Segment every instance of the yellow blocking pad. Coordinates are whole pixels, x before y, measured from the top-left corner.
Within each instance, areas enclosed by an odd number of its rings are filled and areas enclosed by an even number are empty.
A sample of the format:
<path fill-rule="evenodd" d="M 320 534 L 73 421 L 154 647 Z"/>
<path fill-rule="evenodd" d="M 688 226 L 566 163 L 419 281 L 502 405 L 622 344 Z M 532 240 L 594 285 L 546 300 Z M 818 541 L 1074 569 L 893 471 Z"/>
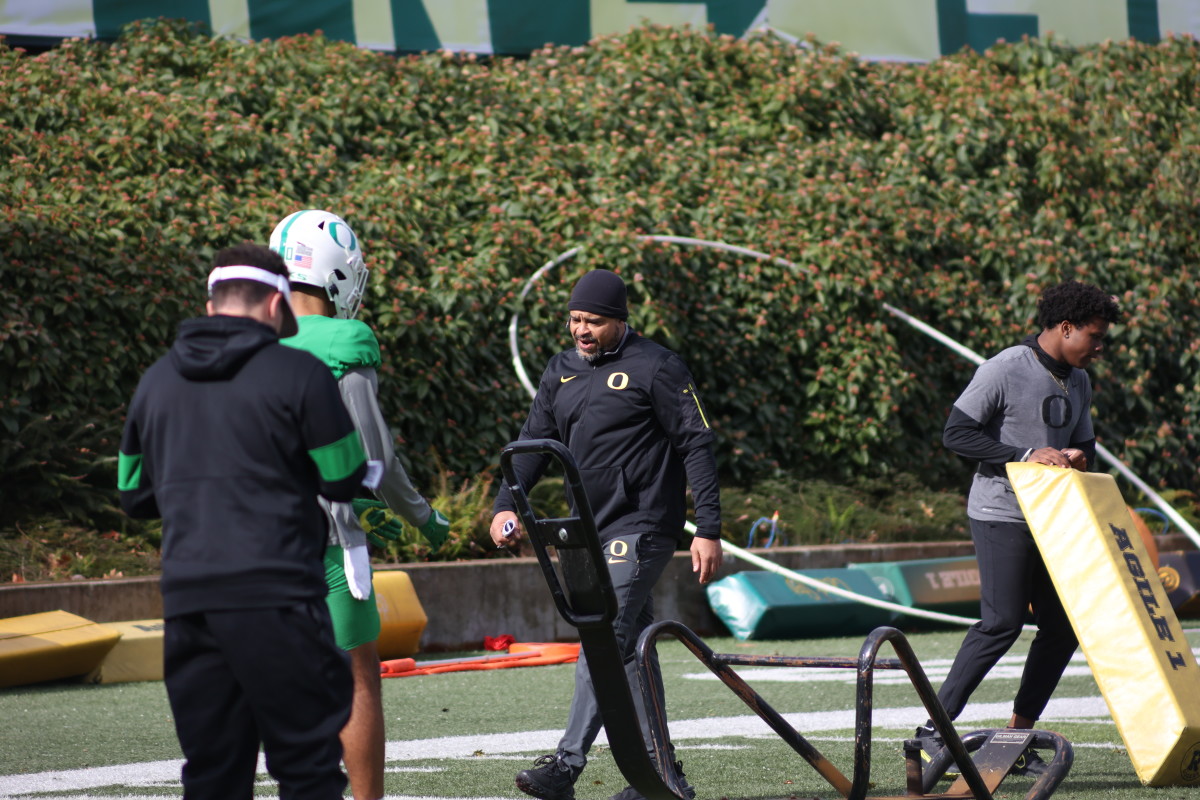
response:
<path fill-rule="evenodd" d="M 381 630 L 378 642 L 378 649 L 381 660 L 393 659 L 414 654 L 419 651 L 419 641 L 427 623 L 427 617 L 419 600 L 408 574 L 401 570 L 376 570 L 373 574 L 373 583 L 377 606 L 381 620 Z"/>
<path fill-rule="evenodd" d="M 141 681 L 159 681 L 163 679 L 163 641 L 164 621 L 159 619 L 106 623 L 106 627 L 116 630 L 122 636 L 98 666 L 84 677 L 84 682 L 104 684 Z"/>
<path fill-rule="evenodd" d="M 1195 658 L 1112 476 L 1026 463 L 1008 463 L 1007 473 L 1050 574 L 1122 738 L 1139 779 L 1150 787 L 1200 784 L 1200 676 Z"/>
<path fill-rule="evenodd" d="M 0 619 L 0 688 L 41 682 L 83 675 L 94 669 L 121 637 L 117 630 L 60 610 L 23 616 Z"/>

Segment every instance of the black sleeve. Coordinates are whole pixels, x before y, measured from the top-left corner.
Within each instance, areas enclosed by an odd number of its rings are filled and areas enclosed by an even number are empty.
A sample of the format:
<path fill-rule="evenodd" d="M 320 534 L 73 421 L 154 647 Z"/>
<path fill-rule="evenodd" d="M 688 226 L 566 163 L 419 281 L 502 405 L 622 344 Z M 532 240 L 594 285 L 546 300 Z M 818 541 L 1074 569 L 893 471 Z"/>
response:
<path fill-rule="evenodd" d="M 709 539 L 721 539 L 721 514 L 717 468 L 713 447 L 715 436 L 709 423 L 709 419 L 691 375 L 684 362 L 678 355 L 673 354 L 664 361 L 655 375 L 652 385 L 652 396 L 656 417 L 666 433 L 672 447 L 681 457 L 684 463 L 688 483 L 692 491 L 696 519 L 697 537 Z"/>
<path fill-rule="evenodd" d="M 983 425 L 954 406 L 951 411 L 943 431 L 943 443 L 945 447 L 960 456 L 983 463 L 1003 464 L 1021 460 L 1027 450 L 999 442 L 985 433 Z"/>
<path fill-rule="evenodd" d="M 517 440 L 544 439 L 560 440 L 552 407 L 553 391 L 553 384 L 547 381 L 548 369 L 543 375 L 526 420 Z M 528 493 L 541 477 L 549 462 L 550 455 L 517 455 L 511 462 L 518 481 L 523 490 Z M 502 511 L 517 511 L 508 484 L 502 483 L 493 505 L 493 515 Z"/>
<path fill-rule="evenodd" d="M 517 480 L 527 494 L 541 477 L 549 461 L 550 456 L 525 454 L 514 456 L 513 461 L 513 468 L 517 475 Z M 507 482 L 503 482 L 500 487 L 493 505 L 493 515 L 502 511 L 517 511 L 516 506 Z M 520 439 L 536 438 L 521 436 Z"/>
<path fill-rule="evenodd" d="M 683 458 L 688 482 L 692 489 L 696 520 L 696 534 L 697 538 L 714 539 L 721 539 L 721 513 L 716 459 L 711 445 L 704 445 L 696 448 L 685 454 Z"/>
<path fill-rule="evenodd" d="M 124 426 L 118 457 L 118 485 L 121 507 L 130 517 L 152 519 L 161 517 L 156 501 L 151 467 L 146 463 L 139 434 L 139 398 L 136 394 Z"/>

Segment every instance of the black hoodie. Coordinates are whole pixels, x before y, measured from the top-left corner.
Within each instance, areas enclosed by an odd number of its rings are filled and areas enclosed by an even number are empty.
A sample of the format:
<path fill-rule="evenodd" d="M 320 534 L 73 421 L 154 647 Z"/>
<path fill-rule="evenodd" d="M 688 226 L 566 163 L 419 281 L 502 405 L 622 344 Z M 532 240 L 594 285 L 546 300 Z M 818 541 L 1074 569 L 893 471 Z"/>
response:
<path fill-rule="evenodd" d="M 267 325 L 241 317 L 217 316 L 184 321 L 172 349 L 144 374 L 131 404 L 121 445 L 119 477 L 122 506 L 131 516 L 163 518 L 162 586 L 165 617 L 198 611 L 281 606 L 322 597 L 326 592 L 323 563 L 327 532 L 317 493 L 337 502 L 352 499 L 366 469 L 361 445 L 329 369 L 310 354 L 278 344 L 278 335 Z"/>

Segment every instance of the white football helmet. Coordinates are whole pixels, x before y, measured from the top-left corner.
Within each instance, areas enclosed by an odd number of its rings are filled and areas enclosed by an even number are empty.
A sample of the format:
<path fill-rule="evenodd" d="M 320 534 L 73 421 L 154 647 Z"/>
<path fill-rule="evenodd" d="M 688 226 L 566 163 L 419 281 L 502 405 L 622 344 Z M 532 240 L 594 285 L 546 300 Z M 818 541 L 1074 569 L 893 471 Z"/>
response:
<path fill-rule="evenodd" d="M 293 213 L 279 222 L 270 236 L 270 248 L 281 255 L 288 269 L 290 282 L 323 288 L 334 305 L 336 318 L 353 319 L 359 311 L 368 275 L 356 234 L 342 218 L 327 211 L 310 209 Z"/>

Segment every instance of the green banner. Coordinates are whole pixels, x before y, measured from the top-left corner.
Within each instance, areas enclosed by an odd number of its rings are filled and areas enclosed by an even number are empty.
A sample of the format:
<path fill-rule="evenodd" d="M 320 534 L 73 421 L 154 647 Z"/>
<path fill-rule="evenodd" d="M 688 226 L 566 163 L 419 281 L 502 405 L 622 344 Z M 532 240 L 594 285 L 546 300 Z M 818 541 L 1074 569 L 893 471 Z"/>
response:
<path fill-rule="evenodd" d="M 839 42 L 848 50 L 871 59 L 928 60 L 969 46 L 980 51 L 999 41 L 1054 34 L 1074 44 L 1133 38 L 1154 43 L 1167 34 L 1200 34 L 1200 0 L 554 0 L 334 0 L 174 0 L 170 4 L 145 0 L 61 0 L 51 3 L 0 3 L 0 32 L 12 38 L 115 37 L 126 23 L 148 17 L 169 16 L 202 22 L 218 34 L 247 38 L 273 38 L 321 30 L 326 37 L 384 51 L 417 52 L 442 49 L 493 54 L 525 54 L 546 44 L 581 45 L 600 35 L 620 33 L 640 24 L 711 26 L 716 33 L 740 36 L 762 28 L 796 40 L 812 33 L 820 40 Z"/>

